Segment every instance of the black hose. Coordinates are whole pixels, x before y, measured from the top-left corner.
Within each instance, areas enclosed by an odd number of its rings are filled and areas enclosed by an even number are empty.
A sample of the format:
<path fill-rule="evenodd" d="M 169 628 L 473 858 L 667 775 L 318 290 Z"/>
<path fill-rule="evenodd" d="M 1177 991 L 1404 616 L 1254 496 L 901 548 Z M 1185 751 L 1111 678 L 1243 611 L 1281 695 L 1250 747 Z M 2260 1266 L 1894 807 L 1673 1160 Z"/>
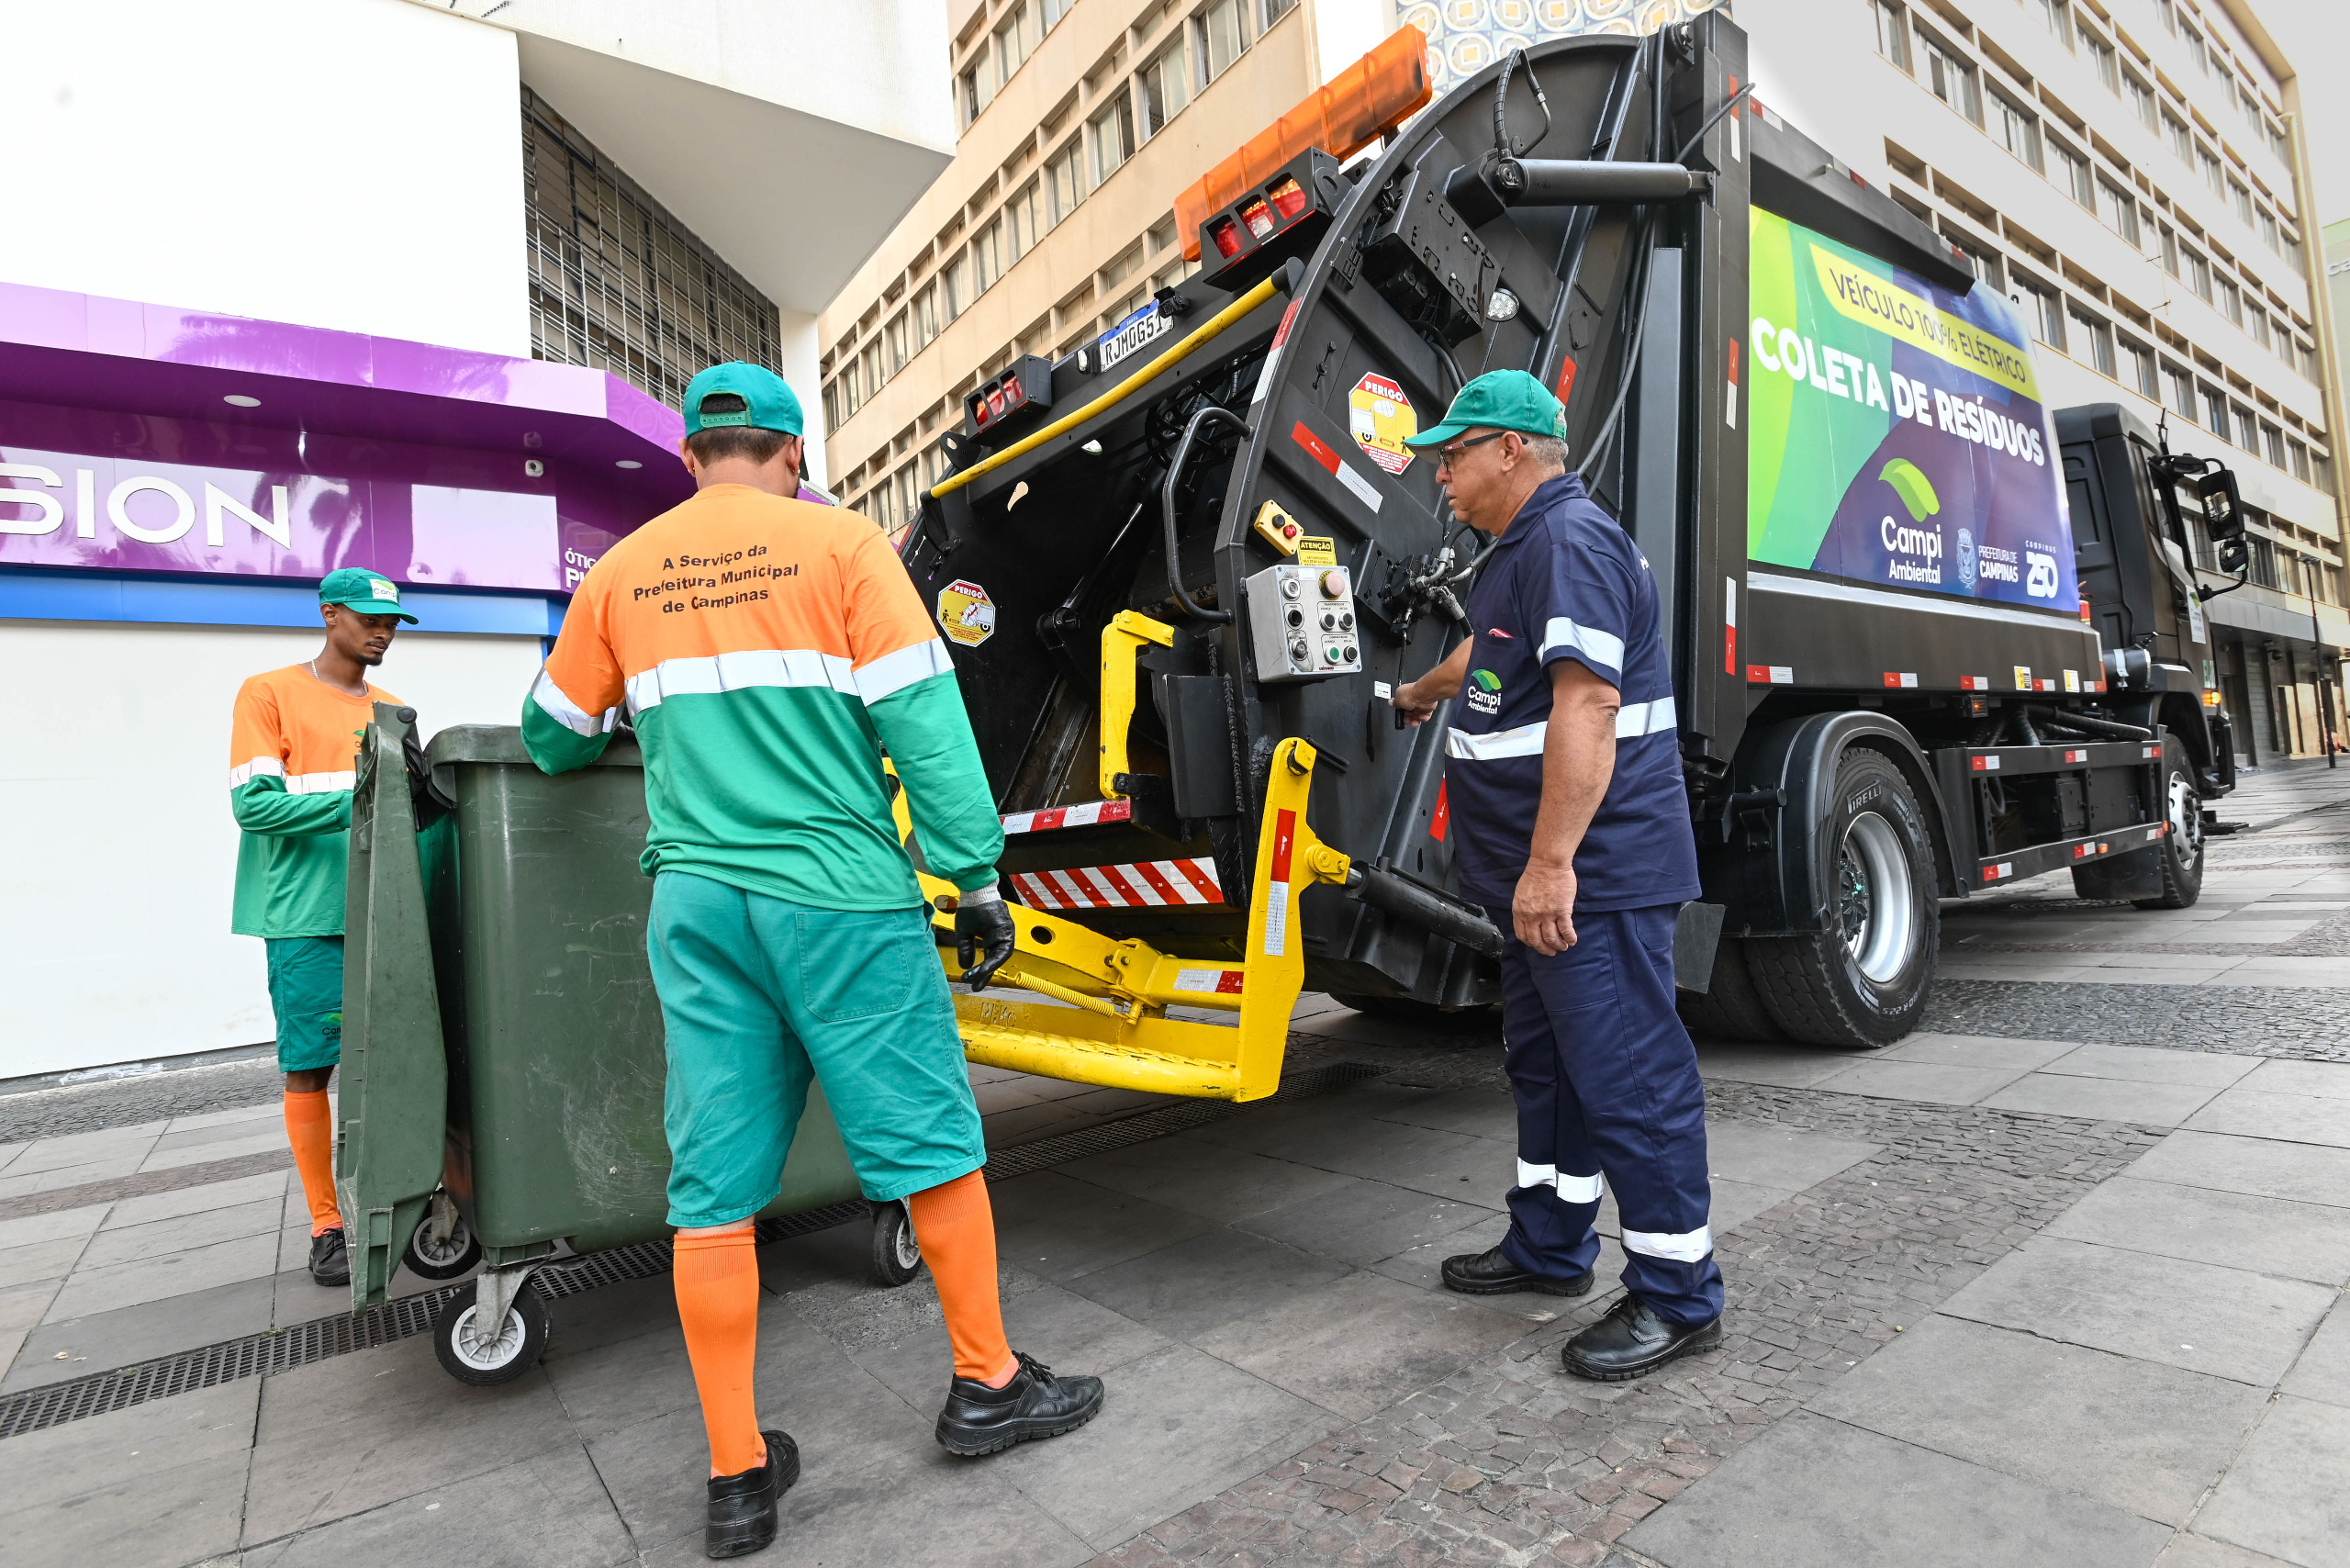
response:
<path fill-rule="evenodd" d="M 2061 711 L 2034 707 L 2024 710 L 2042 723 L 2069 726 L 2086 734 L 2099 735 L 2118 740 L 2153 741 L 2155 732 L 2146 728 L 2076 711 Z"/>
<path fill-rule="evenodd" d="M 1195 438 L 1203 425 L 1214 423 L 1227 424 L 1246 437 L 1249 431 L 1246 421 L 1226 409 L 1213 405 L 1200 409 L 1189 420 L 1178 442 L 1162 487 L 1165 552 L 1169 588 L 1180 607 L 1192 618 L 1215 622 L 1231 622 L 1235 618 L 1230 610 L 1204 608 L 1192 600 L 1180 581 L 1177 496 L 1183 470 Z"/>

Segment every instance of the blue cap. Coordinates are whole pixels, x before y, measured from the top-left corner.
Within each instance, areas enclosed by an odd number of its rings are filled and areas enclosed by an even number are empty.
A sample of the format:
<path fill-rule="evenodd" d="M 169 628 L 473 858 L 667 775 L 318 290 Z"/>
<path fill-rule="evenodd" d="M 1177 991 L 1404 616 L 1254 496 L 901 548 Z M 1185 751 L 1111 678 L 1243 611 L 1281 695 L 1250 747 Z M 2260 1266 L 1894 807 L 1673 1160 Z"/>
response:
<path fill-rule="evenodd" d="M 743 362 L 729 362 L 707 368 L 693 378 L 685 392 L 683 409 L 686 434 L 691 436 L 710 428 L 757 428 L 791 435 L 801 435 L 804 426 L 801 404 L 785 381 L 770 369 Z M 718 393 L 741 400 L 743 407 L 703 411 L 703 400 Z"/>

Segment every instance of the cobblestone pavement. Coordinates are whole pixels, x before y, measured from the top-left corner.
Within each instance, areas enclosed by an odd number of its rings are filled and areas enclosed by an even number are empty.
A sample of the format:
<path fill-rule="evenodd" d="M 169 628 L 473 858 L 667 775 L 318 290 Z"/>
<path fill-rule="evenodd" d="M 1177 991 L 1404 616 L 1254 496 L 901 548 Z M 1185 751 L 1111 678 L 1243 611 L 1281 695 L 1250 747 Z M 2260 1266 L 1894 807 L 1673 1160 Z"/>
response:
<path fill-rule="evenodd" d="M 1599 1293 L 1554 1323 L 1097 1558 L 1096 1568 L 1145 1568 L 1166 1563 L 1421 1565 L 1436 1562 L 1587 1566 L 1601 1562 L 1617 1538 L 1751 1438 L 1886 1344 L 2157 1141 L 2154 1132 L 2121 1125 L 1718 1082 L 1709 1090 L 1710 1115 L 1885 1145 L 1884 1151 L 1737 1227 L 1717 1243 L 1729 1294 L 1723 1347 L 1634 1383 L 1601 1386 L 1565 1377 L 1556 1361 L 1562 1341 L 1606 1312 L 1614 1293 Z M 1494 1052 L 1467 1050 L 1398 1066 L 1395 1080 L 1505 1085 Z"/>
<path fill-rule="evenodd" d="M 2103 984 L 2062 987 L 2036 982 L 1943 980 L 1938 984 L 1925 1021 L 1927 1028 L 1944 1033 L 2165 1047 L 2168 1048 L 2327 1061 L 2350 1061 L 2350 1011 L 2340 990 L 2283 990 Z"/>

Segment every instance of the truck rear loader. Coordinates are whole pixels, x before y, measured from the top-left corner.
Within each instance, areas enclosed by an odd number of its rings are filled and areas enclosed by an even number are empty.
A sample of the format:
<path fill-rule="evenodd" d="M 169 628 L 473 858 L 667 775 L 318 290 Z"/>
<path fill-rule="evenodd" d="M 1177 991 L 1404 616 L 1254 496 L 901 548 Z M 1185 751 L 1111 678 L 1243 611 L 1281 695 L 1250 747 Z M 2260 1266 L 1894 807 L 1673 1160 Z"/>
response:
<path fill-rule="evenodd" d="M 1740 28 L 1718 13 L 1650 36 L 1565 39 L 1519 51 L 1427 103 L 1419 36 L 1407 28 L 1221 165 L 1178 202 L 1202 267 L 1066 358 L 1020 358 L 977 386 L 901 554 L 948 641 L 1008 836 L 1002 864 L 1021 935 L 998 988 L 957 1002 L 973 1059 L 1092 1082 L 1246 1101 L 1276 1087 L 1291 1008 L 1305 985 L 1371 1010 L 1467 1009 L 1494 1001 L 1505 911 L 1477 908 L 1453 890 L 1441 722 L 1402 729 L 1388 697 L 1458 645 L 1480 541 L 1449 514 L 1430 460 L 1402 444 L 1483 371 L 1525 368 L 1559 392 L 1575 467 L 1645 553 L 1669 622 L 1677 724 L 1706 894 L 1684 912 L 1676 957 L 1686 1016 L 1701 1033 L 1854 1047 L 1893 1042 L 1919 1023 L 1934 975 L 1941 902 L 2065 868 L 2084 896 L 2181 908 L 2198 896 L 2208 802 L 2234 784 L 2188 530 L 2241 554 L 2232 478 L 2111 406 L 2047 410 L 2025 321 L 1945 240 L 1753 97 Z"/>

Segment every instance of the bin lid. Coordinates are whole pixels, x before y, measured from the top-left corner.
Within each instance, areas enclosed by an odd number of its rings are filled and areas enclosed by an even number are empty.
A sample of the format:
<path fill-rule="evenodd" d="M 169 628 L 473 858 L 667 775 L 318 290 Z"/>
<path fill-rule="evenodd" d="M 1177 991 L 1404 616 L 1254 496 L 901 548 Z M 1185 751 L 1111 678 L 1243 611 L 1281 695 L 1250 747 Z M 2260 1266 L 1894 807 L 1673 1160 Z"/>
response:
<path fill-rule="evenodd" d="M 427 747 L 428 760 L 433 765 L 465 763 L 492 763 L 532 766 L 519 726 L 498 725 L 458 725 L 438 731 Z M 593 766 L 642 767 L 642 753 L 633 740 L 615 739 Z"/>

